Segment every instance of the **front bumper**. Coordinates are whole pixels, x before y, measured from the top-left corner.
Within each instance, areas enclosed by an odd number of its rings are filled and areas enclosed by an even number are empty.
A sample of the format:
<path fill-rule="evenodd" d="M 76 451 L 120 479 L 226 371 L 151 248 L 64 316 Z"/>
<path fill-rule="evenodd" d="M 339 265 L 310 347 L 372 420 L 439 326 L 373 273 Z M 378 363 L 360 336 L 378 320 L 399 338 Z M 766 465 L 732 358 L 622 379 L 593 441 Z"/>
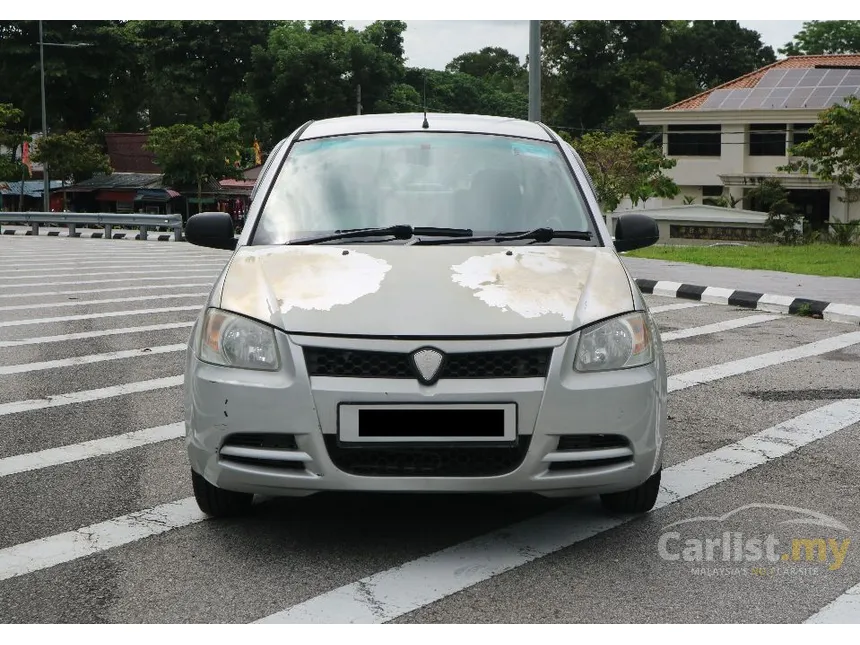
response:
<path fill-rule="evenodd" d="M 292 337 L 278 331 L 277 336 L 283 367 L 277 374 L 224 368 L 201 362 L 189 349 L 186 360 L 185 391 L 186 444 L 192 469 L 214 485 L 229 490 L 274 496 L 311 494 L 322 491 L 509 493 L 532 492 L 550 496 L 579 496 L 628 490 L 642 483 L 661 467 L 666 414 L 666 376 L 662 356 L 649 366 L 607 373 L 581 374 L 571 369 L 578 336 L 551 339 L 435 342 L 431 344 L 444 352 L 541 348 L 553 348 L 547 378 L 443 379 L 428 387 L 413 379 L 308 377 L 301 345 L 409 353 L 429 343 L 424 342 Z M 495 474 L 471 476 L 467 473 L 451 476 L 355 474 L 338 448 L 338 403 L 516 403 L 518 441 L 515 455 Z M 238 433 L 288 436 L 293 445 L 268 452 L 245 448 L 224 448 L 225 439 Z M 578 440 L 608 434 L 616 439 L 615 445 L 588 445 Z M 577 449 L 559 450 L 559 437 L 566 437 Z M 458 449 L 457 445 L 445 444 L 450 458 Z"/>

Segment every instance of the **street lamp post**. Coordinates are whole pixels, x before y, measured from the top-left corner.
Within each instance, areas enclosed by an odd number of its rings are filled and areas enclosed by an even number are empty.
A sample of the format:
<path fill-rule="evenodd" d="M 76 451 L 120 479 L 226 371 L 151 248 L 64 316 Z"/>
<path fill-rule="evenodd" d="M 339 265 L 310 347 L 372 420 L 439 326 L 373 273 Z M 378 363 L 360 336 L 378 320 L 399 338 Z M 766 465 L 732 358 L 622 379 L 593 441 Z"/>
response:
<path fill-rule="evenodd" d="M 42 120 L 42 137 L 47 137 L 47 132 L 46 99 L 45 84 L 44 49 L 43 25 L 40 19 L 39 25 L 40 64 L 41 82 L 41 98 Z M 50 184 L 47 166 L 43 159 L 42 165 L 43 173 L 43 208 L 45 213 L 50 212 L 50 192 L 49 188 Z"/>
<path fill-rule="evenodd" d="M 541 51 L 540 20 L 529 21 L 529 112 L 528 119 L 531 121 L 541 121 L 541 80 L 540 59 Z"/>
<path fill-rule="evenodd" d="M 46 101 L 44 51 L 44 46 L 65 47 L 75 48 L 82 47 L 91 47 L 92 43 L 45 43 L 43 35 L 43 21 L 39 20 L 40 71 L 41 77 L 41 99 L 42 121 L 42 137 L 47 137 L 47 124 Z M 47 166 L 43 159 L 42 163 L 43 175 L 43 204 L 44 212 L 50 212 L 50 183 Z"/>

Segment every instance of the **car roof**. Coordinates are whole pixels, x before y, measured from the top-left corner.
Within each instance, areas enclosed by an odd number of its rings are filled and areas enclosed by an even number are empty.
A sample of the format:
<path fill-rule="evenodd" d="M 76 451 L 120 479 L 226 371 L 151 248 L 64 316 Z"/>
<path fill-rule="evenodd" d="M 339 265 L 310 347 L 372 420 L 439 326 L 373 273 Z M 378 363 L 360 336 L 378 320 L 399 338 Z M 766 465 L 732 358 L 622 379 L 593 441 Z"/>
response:
<path fill-rule="evenodd" d="M 419 112 L 358 115 L 333 118 L 312 122 L 302 133 L 298 140 L 355 134 L 394 132 L 463 132 L 517 137 L 549 141 L 553 140 L 543 127 L 537 123 L 511 118 L 471 114 L 427 113 L 428 129 L 423 129 L 424 114 Z"/>

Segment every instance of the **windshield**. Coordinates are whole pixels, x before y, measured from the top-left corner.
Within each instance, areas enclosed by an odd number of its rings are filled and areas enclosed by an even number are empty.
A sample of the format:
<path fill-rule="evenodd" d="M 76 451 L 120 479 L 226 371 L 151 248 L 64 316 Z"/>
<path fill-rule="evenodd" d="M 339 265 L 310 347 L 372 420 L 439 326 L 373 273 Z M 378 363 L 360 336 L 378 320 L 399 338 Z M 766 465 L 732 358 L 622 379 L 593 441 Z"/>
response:
<path fill-rule="evenodd" d="M 475 236 L 548 227 L 561 231 L 594 231 L 586 204 L 560 152 L 554 143 L 478 134 L 424 133 L 391 133 L 344 136 L 298 142 L 292 148 L 265 203 L 254 237 L 253 244 L 283 244 L 299 238 L 344 230 L 405 224 L 415 227 L 443 227 L 471 229 Z M 556 244 L 595 245 L 594 241 L 559 239 Z"/>

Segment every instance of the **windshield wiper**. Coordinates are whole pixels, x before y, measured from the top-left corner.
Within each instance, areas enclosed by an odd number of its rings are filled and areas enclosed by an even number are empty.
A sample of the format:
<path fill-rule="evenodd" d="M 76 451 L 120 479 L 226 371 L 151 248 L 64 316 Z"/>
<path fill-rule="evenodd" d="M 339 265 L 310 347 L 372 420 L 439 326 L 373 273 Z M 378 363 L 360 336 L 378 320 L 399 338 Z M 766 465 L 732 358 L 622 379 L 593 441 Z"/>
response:
<path fill-rule="evenodd" d="M 503 232 L 492 236 L 472 237 L 465 240 L 454 238 L 422 241 L 417 243 L 427 245 L 458 243 L 462 242 L 491 241 L 501 242 L 523 240 L 533 240 L 539 243 L 545 243 L 557 238 L 572 239 L 590 241 L 594 235 L 589 231 L 555 230 L 545 226 L 528 231 L 520 232 Z"/>
<path fill-rule="evenodd" d="M 416 227 L 406 224 L 383 227 L 348 229 L 335 231 L 330 234 L 297 239 L 289 241 L 287 245 L 303 245 L 320 243 L 332 241 L 365 237 L 392 236 L 396 239 L 407 240 L 416 235 L 435 236 L 443 236 L 455 239 L 470 237 L 474 234 L 471 229 L 437 227 L 426 227 L 420 226 Z"/>

